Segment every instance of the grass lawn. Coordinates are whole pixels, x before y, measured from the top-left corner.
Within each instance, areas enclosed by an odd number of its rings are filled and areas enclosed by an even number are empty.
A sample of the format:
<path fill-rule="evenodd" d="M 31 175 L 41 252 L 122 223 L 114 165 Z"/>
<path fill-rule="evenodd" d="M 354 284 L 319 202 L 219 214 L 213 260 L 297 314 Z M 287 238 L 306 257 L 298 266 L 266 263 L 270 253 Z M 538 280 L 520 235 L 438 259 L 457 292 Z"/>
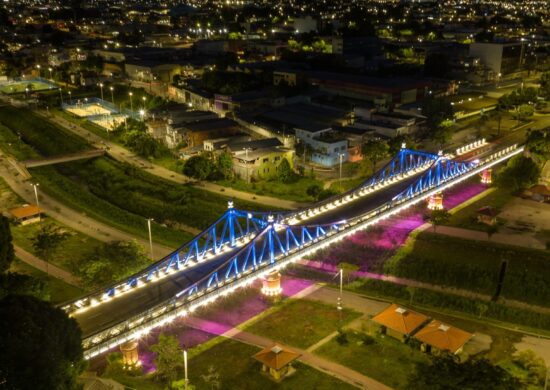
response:
<path fill-rule="evenodd" d="M 0 92 L 6 94 L 10 94 L 25 93 L 26 88 L 30 86 L 29 93 L 33 93 L 33 92 L 45 90 L 52 89 L 52 86 L 48 84 L 36 81 L 28 82 L 21 81 L 17 83 L 6 85 L 0 86 Z"/>
<path fill-rule="evenodd" d="M 315 185 L 323 186 L 322 182 L 313 178 L 301 177 L 296 182 L 287 184 L 279 182 L 278 180 L 262 180 L 251 183 L 239 179 L 231 180 L 224 180 L 216 182 L 220 185 L 251 193 L 262 196 L 263 195 L 277 197 L 283 199 L 299 202 L 312 202 L 316 200 L 307 194 L 307 190 L 310 186 Z"/>
<path fill-rule="evenodd" d="M 45 282 L 50 293 L 50 300 L 53 304 L 64 302 L 77 297 L 85 293 L 85 291 L 79 288 L 66 283 L 58 278 L 50 277 L 45 273 L 17 259 L 12 264 L 11 271 L 32 276 Z"/>
<path fill-rule="evenodd" d="M 486 225 L 477 222 L 477 210 L 484 206 L 491 206 L 499 210 L 500 210 L 509 202 L 513 199 L 513 195 L 510 194 L 509 191 L 499 188 L 495 188 L 491 193 L 452 214 L 450 219 L 447 225 L 475 230 L 484 231 L 486 230 Z"/>
<path fill-rule="evenodd" d="M 24 202 L 19 196 L 15 194 L 4 180 L 4 179 L 0 177 L 0 213 L 6 212 L 10 209 L 21 206 Z"/>
<path fill-rule="evenodd" d="M 339 181 L 335 181 L 330 185 L 330 189 L 337 192 L 344 192 L 352 189 L 358 186 L 366 180 L 367 180 L 367 178 L 361 177 L 362 178 L 347 179 L 343 179 L 341 183 L 341 187 Z"/>
<path fill-rule="evenodd" d="M 281 304 L 279 309 L 259 319 L 245 328 L 248 332 L 264 336 L 283 343 L 300 348 L 305 349 L 314 344 L 335 331 L 339 328 L 339 313 L 336 308 L 336 305 L 330 306 L 316 301 L 296 300 L 289 300 Z M 360 313 L 345 308 L 342 312 L 342 326 L 359 317 Z"/>
<path fill-rule="evenodd" d="M 413 348 L 390 337 L 373 336 L 374 342 L 368 345 L 364 345 L 360 333 L 350 332 L 348 336 L 348 344 L 340 345 L 334 338 L 314 352 L 319 355 L 341 364 L 375 379 L 395 389 L 407 389 L 407 378 L 415 369 L 417 363 L 429 361 L 427 355 Z"/>
<path fill-rule="evenodd" d="M 58 226 L 62 232 L 66 232 L 70 234 L 59 246 L 49 253 L 45 255 L 43 259 L 69 271 L 75 270 L 82 261 L 85 261 L 86 255 L 99 246 L 101 242 L 91 237 L 76 231 L 50 218 L 45 217 L 42 222 L 23 226 L 21 225 L 12 226 L 11 230 L 14 242 L 27 251 L 36 255 L 35 251 L 32 245 L 32 238 L 41 230 L 41 224 Z"/>

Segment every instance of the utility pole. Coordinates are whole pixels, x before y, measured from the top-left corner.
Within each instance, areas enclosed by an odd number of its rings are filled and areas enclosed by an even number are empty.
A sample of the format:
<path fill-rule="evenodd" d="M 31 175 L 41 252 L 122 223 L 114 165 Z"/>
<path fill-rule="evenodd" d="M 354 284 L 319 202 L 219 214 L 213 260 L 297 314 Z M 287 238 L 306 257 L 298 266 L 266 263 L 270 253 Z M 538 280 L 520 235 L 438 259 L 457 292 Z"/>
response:
<path fill-rule="evenodd" d="M 104 100 L 103 89 L 104 84 L 103 83 L 99 83 L 99 85 L 101 93 L 101 98 L 102 102 Z"/>
<path fill-rule="evenodd" d="M 344 155 L 345 154 L 341 153 L 339 155 L 339 187 L 340 193 L 342 190 L 342 166 Z"/>
<path fill-rule="evenodd" d="M 337 309 L 339 313 L 339 328 L 341 328 L 342 319 L 343 301 L 342 303 L 343 287 L 343 270 L 344 269 L 340 268 L 339 273 L 339 296 L 337 299 Z"/>
<path fill-rule="evenodd" d="M 154 260 L 153 247 L 152 236 L 151 225 L 151 221 L 155 220 L 153 218 L 149 218 L 147 219 L 148 223 L 149 240 L 150 246 L 150 250 L 151 260 Z"/>
<path fill-rule="evenodd" d="M 37 188 L 39 185 L 39 183 L 32 183 L 31 185 L 33 186 L 34 190 L 36 205 L 39 209 L 39 203 L 38 192 Z"/>

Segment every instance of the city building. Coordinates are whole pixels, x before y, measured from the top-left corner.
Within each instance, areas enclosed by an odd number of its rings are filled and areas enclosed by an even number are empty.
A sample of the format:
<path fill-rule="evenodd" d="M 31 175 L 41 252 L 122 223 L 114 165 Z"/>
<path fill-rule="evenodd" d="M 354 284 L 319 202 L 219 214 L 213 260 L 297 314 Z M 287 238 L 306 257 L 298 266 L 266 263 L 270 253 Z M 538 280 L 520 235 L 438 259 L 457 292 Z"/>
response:
<path fill-rule="evenodd" d="M 525 53 L 525 48 L 523 42 L 505 43 L 491 43 L 477 42 L 470 44 L 469 56 L 478 58 L 483 65 L 490 70 L 492 74 L 492 78 L 498 79 L 520 71 L 523 65 Z"/>

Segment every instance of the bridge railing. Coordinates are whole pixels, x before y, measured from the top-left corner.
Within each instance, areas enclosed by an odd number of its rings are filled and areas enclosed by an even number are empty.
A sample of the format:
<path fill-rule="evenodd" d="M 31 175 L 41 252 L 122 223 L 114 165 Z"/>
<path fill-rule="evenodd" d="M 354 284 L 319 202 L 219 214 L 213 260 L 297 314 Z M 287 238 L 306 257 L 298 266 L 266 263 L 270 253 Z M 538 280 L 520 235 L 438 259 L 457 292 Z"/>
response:
<path fill-rule="evenodd" d="M 395 198 L 370 212 L 348 221 L 344 221 L 325 230 L 324 234 L 314 236 L 291 249 L 275 252 L 269 256 L 269 261 L 258 262 L 254 265 L 239 272 L 235 272 L 235 266 L 227 268 L 236 257 L 231 258 L 214 271 L 219 275 L 223 268 L 233 270 L 222 280 L 213 278 L 211 273 L 201 279 L 203 289 L 199 290 L 193 286 L 186 288 L 175 297 L 146 310 L 142 313 L 107 329 L 102 330 L 84 340 L 85 358 L 91 358 L 133 338 L 140 337 L 153 328 L 171 322 L 177 317 L 187 315 L 199 307 L 207 304 L 222 296 L 226 295 L 240 287 L 250 285 L 256 278 L 264 276 L 273 270 L 279 269 L 335 242 L 366 228 L 403 210 L 444 189 L 460 182 L 523 151 L 523 147 L 514 145 L 493 154 L 475 165 L 469 165 L 467 169 L 445 177 L 437 183 L 423 187 L 408 197 Z M 273 223 L 265 227 L 257 236 L 267 237 L 269 231 L 278 230 Z M 286 226 L 281 229 L 299 229 L 304 227 L 298 226 Z M 239 250 L 241 257 L 248 249 L 246 247 Z"/>

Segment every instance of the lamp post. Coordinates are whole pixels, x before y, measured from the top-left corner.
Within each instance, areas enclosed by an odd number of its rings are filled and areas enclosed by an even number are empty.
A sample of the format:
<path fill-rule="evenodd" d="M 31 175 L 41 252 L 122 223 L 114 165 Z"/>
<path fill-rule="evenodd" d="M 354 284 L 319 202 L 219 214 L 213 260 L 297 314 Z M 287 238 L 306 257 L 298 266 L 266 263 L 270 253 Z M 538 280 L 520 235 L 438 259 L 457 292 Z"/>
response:
<path fill-rule="evenodd" d="M 342 167 L 343 159 L 345 155 L 342 153 L 340 153 L 339 156 L 339 187 L 340 193 L 342 190 Z"/>
<path fill-rule="evenodd" d="M 114 87 L 112 86 L 109 87 L 111 93 L 112 103 L 116 107 L 114 99 Z"/>
<path fill-rule="evenodd" d="M 39 185 L 39 183 L 31 183 L 32 187 L 33 185 L 34 190 L 36 206 L 39 207 L 39 203 L 38 192 L 37 188 Z"/>
<path fill-rule="evenodd" d="M 38 75 L 40 78 L 41 74 L 41 65 L 39 64 L 37 64 L 36 67 L 38 71 Z"/>
<path fill-rule="evenodd" d="M 62 90 L 63 89 L 59 88 L 60 97 L 61 105 L 63 105 L 63 99 Z"/>
<path fill-rule="evenodd" d="M 104 100 L 103 89 L 104 84 L 103 83 L 99 83 L 99 85 L 101 93 L 101 98 L 102 102 Z"/>
<path fill-rule="evenodd" d="M 131 92 L 129 92 L 130 101 L 131 105 L 131 110 L 133 113 L 133 98 L 132 100 L 133 93 Z"/>
<path fill-rule="evenodd" d="M 53 70 L 50 66 L 48 69 L 50 77 L 50 80 L 53 80 L 52 73 Z"/>
<path fill-rule="evenodd" d="M 142 123 L 144 120 L 145 110 L 141 109 L 139 112 L 141 119 Z"/>
<path fill-rule="evenodd" d="M 71 91 L 68 91 L 68 93 L 71 106 L 72 104 L 72 95 Z"/>
<path fill-rule="evenodd" d="M 341 327 L 342 315 L 343 305 L 342 301 L 343 289 L 343 270 L 344 269 L 340 268 L 339 273 L 339 295 L 337 299 L 337 309 L 339 313 L 339 328 Z"/>
<path fill-rule="evenodd" d="M 153 218 L 149 218 L 147 219 L 148 223 L 149 241 L 150 246 L 151 260 L 153 260 L 154 259 L 153 248 L 152 236 L 151 223 L 154 219 Z"/>
<path fill-rule="evenodd" d="M 143 105 L 143 109 L 145 109 L 145 105 L 146 97 L 144 96 L 142 97 Z"/>
<path fill-rule="evenodd" d="M 185 350 L 183 351 L 184 361 L 184 382 L 185 390 L 189 389 L 188 388 L 188 372 L 187 355 L 187 351 Z"/>

